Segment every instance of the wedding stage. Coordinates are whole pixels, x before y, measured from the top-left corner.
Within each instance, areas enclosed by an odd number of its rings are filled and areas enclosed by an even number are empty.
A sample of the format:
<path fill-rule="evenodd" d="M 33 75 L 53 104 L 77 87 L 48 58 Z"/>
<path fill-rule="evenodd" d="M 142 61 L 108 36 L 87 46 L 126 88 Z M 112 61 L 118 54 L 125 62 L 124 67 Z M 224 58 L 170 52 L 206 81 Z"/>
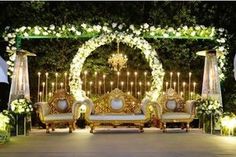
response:
<path fill-rule="evenodd" d="M 78 129 L 73 132 L 73 134 L 68 134 L 68 129 L 59 129 L 55 132 L 51 134 L 45 134 L 45 129 L 34 129 L 31 131 L 29 136 L 22 136 L 12 137 L 10 142 L 4 145 L 0 145 L 0 157 L 40 157 L 44 156 L 57 157 L 111 157 L 154 157 L 158 156 L 165 157 L 220 157 L 232 157 L 236 156 L 235 148 L 236 146 L 236 137 L 219 136 L 206 134 L 202 133 L 202 130 L 194 129 L 189 134 L 183 133 L 178 129 L 172 129 L 165 134 L 160 130 L 156 128 L 144 128 L 144 133 L 139 134 L 137 129 L 118 127 L 120 128 L 98 128 L 95 134 L 89 134 L 89 128 L 83 129 Z"/>

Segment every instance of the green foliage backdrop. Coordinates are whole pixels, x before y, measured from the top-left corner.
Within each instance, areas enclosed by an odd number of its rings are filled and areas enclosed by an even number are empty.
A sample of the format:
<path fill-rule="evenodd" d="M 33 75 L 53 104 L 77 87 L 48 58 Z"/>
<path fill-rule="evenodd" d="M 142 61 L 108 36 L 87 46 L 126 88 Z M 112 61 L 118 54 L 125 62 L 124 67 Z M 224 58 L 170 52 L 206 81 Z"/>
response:
<path fill-rule="evenodd" d="M 98 24 L 106 22 L 112 23 L 113 22 L 131 24 L 137 25 L 145 23 L 156 25 L 178 27 L 182 25 L 190 25 L 201 24 L 207 26 L 221 27 L 227 29 L 230 36 L 228 40 L 229 50 L 229 55 L 225 57 L 227 61 L 225 70 L 226 79 L 222 84 L 223 99 L 226 110 L 236 111 L 236 85 L 233 76 L 233 57 L 235 53 L 236 45 L 235 41 L 236 23 L 232 23 L 236 20 L 236 13 L 235 15 L 236 6 L 234 2 L 144 2 L 0 2 L 0 32 L 3 33 L 6 26 L 17 28 L 21 26 L 33 26 L 37 25 L 48 26 L 51 24 L 59 25 L 71 23 L 71 24 L 84 23 Z M 148 40 L 156 50 L 163 64 L 164 68 L 167 72 L 171 70 L 184 72 L 193 71 L 196 82 L 201 82 L 203 65 L 203 58 L 197 57 L 195 52 L 199 50 L 212 48 L 214 43 L 202 40 L 171 40 L 162 39 L 160 40 Z M 31 80 L 36 80 L 36 73 L 39 71 L 53 71 L 62 72 L 69 69 L 69 63 L 77 51 L 78 46 L 88 39 L 80 40 L 68 40 L 64 39 L 42 40 L 37 39 L 29 41 L 25 39 L 22 46 L 26 49 L 36 53 L 37 57 L 30 59 L 30 74 Z M 101 71 L 108 71 L 106 60 L 108 56 L 115 48 L 115 43 L 100 47 L 86 60 L 85 69 L 101 69 Z M 135 69 L 140 68 L 149 70 L 146 62 L 138 51 L 122 45 L 122 49 L 126 52 L 129 58 L 129 66 Z M 31 82 L 33 90 L 37 86 Z M 198 90 L 200 93 L 200 85 Z M 132 55 L 134 53 L 137 55 Z"/>

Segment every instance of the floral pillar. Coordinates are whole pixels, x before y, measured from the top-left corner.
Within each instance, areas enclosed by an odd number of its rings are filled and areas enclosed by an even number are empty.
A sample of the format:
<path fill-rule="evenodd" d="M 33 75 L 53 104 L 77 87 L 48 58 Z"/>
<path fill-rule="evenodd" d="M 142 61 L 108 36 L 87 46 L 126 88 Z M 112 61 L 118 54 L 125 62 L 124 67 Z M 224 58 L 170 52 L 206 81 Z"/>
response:
<path fill-rule="evenodd" d="M 17 50 L 17 53 L 14 65 L 14 69 L 13 71 L 11 87 L 10 91 L 9 102 L 9 106 L 10 108 L 10 103 L 14 100 L 20 98 L 25 98 L 29 100 L 30 100 L 30 93 L 29 84 L 28 67 L 28 63 L 27 56 L 35 56 L 35 55 L 27 51 L 23 50 Z"/>
<path fill-rule="evenodd" d="M 209 97 L 216 100 L 220 102 L 221 106 L 222 104 L 222 98 L 220 84 L 219 75 L 218 73 L 217 58 L 220 54 L 221 55 L 219 51 L 213 50 L 209 50 L 205 51 L 201 51 L 197 53 L 197 54 L 201 56 L 205 56 L 205 60 L 204 71 L 202 87 L 202 97 L 205 98 L 209 98 Z"/>

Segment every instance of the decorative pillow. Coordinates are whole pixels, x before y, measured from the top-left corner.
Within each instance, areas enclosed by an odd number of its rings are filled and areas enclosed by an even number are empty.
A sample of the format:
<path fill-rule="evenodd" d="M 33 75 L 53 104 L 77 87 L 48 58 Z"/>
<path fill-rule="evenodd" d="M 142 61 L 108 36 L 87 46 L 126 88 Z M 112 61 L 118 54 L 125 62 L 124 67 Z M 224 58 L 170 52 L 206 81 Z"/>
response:
<path fill-rule="evenodd" d="M 175 110 L 177 106 L 177 104 L 175 100 L 169 100 L 166 102 L 166 106 L 167 110 L 171 111 L 175 111 Z"/>
<path fill-rule="evenodd" d="M 179 100 L 177 104 L 177 106 L 174 111 L 177 112 L 184 112 L 184 101 L 183 100 Z"/>
<path fill-rule="evenodd" d="M 68 103 L 66 99 L 59 99 L 57 102 L 56 106 L 59 112 L 66 112 L 68 107 Z"/>

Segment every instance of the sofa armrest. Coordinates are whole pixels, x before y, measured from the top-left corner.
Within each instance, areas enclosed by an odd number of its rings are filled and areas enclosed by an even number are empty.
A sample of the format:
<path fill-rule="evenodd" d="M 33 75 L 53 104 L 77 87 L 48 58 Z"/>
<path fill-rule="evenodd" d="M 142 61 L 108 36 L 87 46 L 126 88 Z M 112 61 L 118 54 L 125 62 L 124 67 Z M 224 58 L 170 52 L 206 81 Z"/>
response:
<path fill-rule="evenodd" d="M 48 115 L 50 112 L 50 108 L 47 102 L 37 102 L 35 105 L 37 108 L 39 115 L 39 117 L 42 122 L 44 121 L 44 117 Z"/>
<path fill-rule="evenodd" d="M 86 116 L 90 115 L 94 113 L 94 105 L 91 99 L 88 98 L 84 100 L 83 103 L 86 107 L 86 115 L 85 113 Z"/>
<path fill-rule="evenodd" d="M 161 106 L 161 105 L 156 102 L 151 102 L 152 106 L 153 106 L 154 112 L 158 119 L 161 119 L 162 112 L 163 110 Z"/>
<path fill-rule="evenodd" d="M 195 115 L 195 102 L 197 101 L 193 100 L 190 100 L 186 101 L 184 108 L 184 111 L 190 114 L 191 115 Z"/>
<path fill-rule="evenodd" d="M 80 108 L 83 103 L 82 101 L 75 101 L 77 102 L 73 103 L 72 108 L 72 114 L 74 119 L 78 119 L 80 116 Z"/>

